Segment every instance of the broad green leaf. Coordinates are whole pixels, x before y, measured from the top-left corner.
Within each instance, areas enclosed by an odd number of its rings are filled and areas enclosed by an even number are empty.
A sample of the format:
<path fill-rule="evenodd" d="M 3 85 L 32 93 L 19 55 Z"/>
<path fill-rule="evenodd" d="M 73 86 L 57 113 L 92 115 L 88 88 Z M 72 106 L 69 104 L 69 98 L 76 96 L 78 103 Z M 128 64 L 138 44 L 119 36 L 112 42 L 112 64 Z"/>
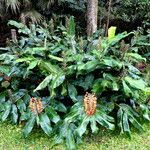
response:
<path fill-rule="evenodd" d="M 24 53 L 33 54 L 31 55 L 36 54 L 42 54 L 43 51 L 46 51 L 46 48 L 44 47 L 34 47 L 32 48 L 27 48 Z"/>
<path fill-rule="evenodd" d="M 111 81 L 110 81 L 106 79 L 104 79 L 103 81 L 102 79 L 101 85 L 103 89 L 108 88 L 112 87 L 111 86 Z"/>
<path fill-rule="evenodd" d="M 17 106 L 20 112 L 22 112 L 26 111 L 26 105 L 22 99 L 19 99 L 17 102 Z"/>
<path fill-rule="evenodd" d="M 114 81 L 113 80 L 112 87 L 114 91 L 118 91 L 119 89 L 118 84 Z"/>
<path fill-rule="evenodd" d="M 6 120 L 10 113 L 11 109 L 11 103 L 5 103 L 4 106 L 4 110 L 1 116 L 1 120 L 4 121 Z"/>
<path fill-rule="evenodd" d="M 8 25 L 12 25 L 18 28 L 23 28 L 25 25 L 23 23 L 19 23 L 13 20 L 10 20 L 8 23 Z"/>
<path fill-rule="evenodd" d="M 121 129 L 121 133 L 124 133 L 123 126 L 123 122 L 122 124 L 123 118 L 123 110 L 121 109 L 119 109 L 117 113 L 117 123 L 120 129 Z"/>
<path fill-rule="evenodd" d="M 122 103 L 118 105 L 120 106 L 120 108 L 118 112 L 119 121 L 118 123 L 122 130 L 122 132 L 127 132 L 129 135 L 130 137 L 130 129 L 129 122 L 136 128 L 141 131 L 143 130 L 141 125 L 136 118 L 140 116 L 128 105 L 123 103 Z M 119 112 L 122 112 L 120 115 Z"/>
<path fill-rule="evenodd" d="M 61 73 L 53 77 L 53 79 L 51 83 L 51 88 L 54 89 L 61 85 L 64 81 L 65 79 L 65 75 Z"/>
<path fill-rule="evenodd" d="M 150 121 L 150 118 L 148 113 L 144 113 L 143 116 L 146 120 Z"/>
<path fill-rule="evenodd" d="M 85 69 L 89 72 L 90 72 L 97 69 L 98 63 L 99 65 L 99 61 L 95 60 L 94 61 L 90 61 L 85 64 Z"/>
<path fill-rule="evenodd" d="M 129 95 L 133 93 L 132 92 L 130 88 L 128 86 L 124 80 L 122 82 L 124 91 L 127 96 L 131 96 Z"/>
<path fill-rule="evenodd" d="M 71 110 L 71 113 L 70 111 L 64 121 L 65 123 L 69 122 L 67 123 L 73 122 L 71 121 L 77 119 L 78 115 L 78 111 L 76 110 Z M 73 108 L 72 107 L 72 109 L 73 109 Z"/>
<path fill-rule="evenodd" d="M 40 60 L 34 60 L 36 61 L 32 61 L 30 62 L 28 67 L 27 70 L 32 70 L 33 69 L 38 65 L 39 61 Z"/>
<path fill-rule="evenodd" d="M 101 125 L 108 129 L 112 130 L 116 129 L 115 128 L 114 124 L 108 121 L 107 119 L 107 115 L 106 114 L 104 115 L 99 114 L 101 113 L 97 113 L 96 116 L 96 121 Z"/>
<path fill-rule="evenodd" d="M 17 27 L 19 29 L 18 32 L 21 33 L 28 35 L 32 33 L 31 32 L 29 28 L 27 28 L 27 26 L 22 23 L 19 23 L 15 21 L 11 20 L 8 22 L 8 25 L 11 25 Z M 13 0 L 12 2 L 14 2 Z M 11 1 L 10 0 L 10 2 L 11 2 Z"/>
<path fill-rule="evenodd" d="M 82 135 L 86 132 L 87 128 L 87 124 L 88 125 L 90 121 L 90 117 L 87 116 L 86 115 L 82 121 L 81 125 L 76 129 L 78 130 L 76 130 L 80 137 L 82 137 Z"/>
<path fill-rule="evenodd" d="M 93 87 L 92 91 L 95 93 L 101 93 L 107 88 L 111 88 L 112 86 L 112 81 L 110 81 L 106 79 L 97 79 L 94 84 Z"/>
<path fill-rule="evenodd" d="M 12 119 L 13 123 L 17 123 L 18 119 L 18 112 L 17 108 L 15 104 L 14 105 L 13 103 L 11 112 L 12 114 Z"/>
<path fill-rule="evenodd" d="M 114 45 L 119 42 L 119 41 L 132 34 L 134 34 L 134 32 L 126 33 L 128 32 L 124 32 L 115 36 L 110 40 L 109 41 L 108 45 L 107 43 L 108 47 Z"/>
<path fill-rule="evenodd" d="M 29 101 L 31 98 L 29 94 L 27 93 L 26 93 L 23 98 L 24 103 L 27 103 L 25 104 L 29 103 Z"/>
<path fill-rule="evenodd" d="M 36 117 L 36 123 L 38 127 L 40 124 L 40 119 L 38 114 Z"/>
<path fill-rule="evenodd" d="M 10 67 L 9 66 L 1 65 L 0 66 L 0 73 L 8 74 L 10 70 Z"/>
<path fill-rule="evenodd" d="M 83 78 L 81 78 L 81 79 L 74 82 L 75 85 L 80 86 L 83 88 L 84 88 L 85 91 L 89 89 L 91 87 L 92 87 L 94 80 L 94 76 L 92 75 L 87 75 L 85 79 Z"/>
<path fill-rule="evenodd" d="M 115 37 L 116 29 L 118 27 L 112 26 L 108 29 L 108 40 L 109 40 Z"/>
<path fill-rule="evenodd" d="M 28 108 L 28 110 L 21 112 L 21 115 L 19 119 L 21 121 L 25 121 L 30 119 L 31 117 L 31 112 Z"/>
<path fill-rule="evenodd" d="M 5 102 L 6 97 L 6 93 L 5 92 L 1 92 L 3 93 L 0 93 L 0 103 Z"/>
<path fill-rule="evenodd" d="M 64 61 L 63 58 L 62 58 L 52 55 L 49 54 L 48 57 L 51 59 L 56 60 L 60 62 L 63 62 Z"/>
<path fill-rule="evenodd" d="M 39 117 L 39 122 L 41 127 L 45 133 L 49 136 L 52 132 L 52 128 L 50 124 L 50 121 L 47 115 L 45 114 L 41 114 Z"/>
<path fill-rule="evenodd" d="M 90 88 L 90 86 L 91 88 L 94 80 L 94 76 L 92 75 L 88 75 L 87 77 L 86 75 L 85 82 L 86 86 L 85 84 L 86 87 L 84 87 L 85 89 L 86 90 Z"/>
<path fill-rule="evenodd" d="M 47 86 L 49 85 L 47 84 L 51 84 L 50 83 L 53 78 L 52 74 L 48 76 L 38 85 L 38 87 L 33 91 L 35 92 L 39 90 L 43 89 Z"/>
<path fill-rule="evenodd" d="M 54 65 L 49 62 L 44 61 L 40 61 L 39 67 L 40 69 L 48 72 L 49 73 L 58 74 L 60 71 L 60 67 L 59 69 L 58 65 Z"/>
<path fill-rule="evenodd" d="M 98 131 L 98 129 L 95 116 L 92 116 L 90 119 L 90 124 L 92 132 L 93 133 L 97 133 Z"/>
<path fill-rule="evenodd" d="M 13 54 L 14 55 L 11 55 L 7 53 L 5 54 L 1 54 L 0 56 L 0 60 L 4 61 L 4 62 L 9 64 L 11 62 L 17 59 L 17 56 Z"/>
<path fill-rule="evenodd" d="M 58 110 L 56 111 L 61 112 L 66 113 L 67 109 L 63 103 L 57 101 L 54 106 L 55 110 Z"/>
<path fill-rule="evenodd" d="M 129 116 L 129 119 L 133 126 L 139 130 L 139 131 L 143 131 L 143 127 L 141 125 L 137 120 L 138 119 L 134 119 L 136 118 L 132 116 Z"/>
<path fill-rule="evenodd" d="M 53 107 L 50 106 L 45 109 L 45 110 L 48 116 L 52 122 L 57 123 L 59 120 L 60 122 L 60 118 L 56 111 L 55 111 Z"/>
<path fill-rule="evenodd" d="M 126 53 L 126 57 L 130 57 L 135 59 L 138 60 L 142 60 L 146 62 L 146 58 L 144 58 L 140 55 L 137 53 Z"/>
<path fill-rule="evenodd" d="M 123 127 L 123 129 L 124 131 L 129 133 L 130 135 L 130 129 L 128 120 L 128 116 L 126 112 L 123 113 L 123 119 L 122 117 L 123 121 L 122 119 Z"/>
<path fill-rule="evenodd" d="M 144 118 L 149 121 L 150 121 L 150 112 L 148 106 L 144 104 L 140 104 L 140 108 L 142 112 L 143 118 Z"/>
<path fill-rule="evenodd" d="M 0 103 L 0 119 L 1 121 L 1 116 L 3 111 L 5 110 L 4 107 L 3 103 Z"/>
<path fill-rule="evenodd" d="M 66 96 L 67 94 L 67 89 L 65 85 L 63 84 L 62 86 L 61 95 Z"/>
<path fill-rule="evenodd" d="M 68 90 L 70 98 L 74 101 L 72 102 L 76 102 L 77 100 L 77 91 L 74 85 L 70 84 L 68 86 Z"/>
<path fill-rule="evenodd" d="M 125 81 L 132 87 L 137 89 L 144 90 L 146 85 L 146 83 L 141 79 L 137 79 L 137 80 L 127 76 L 127 77 L 124 78 Z"/>
<path fill-rule="evenodd" d="M 132 73 L 138 74 L 138 75 L 142 73 L 137 69 L 137 68 L 130 64 L 127 64 L 129 69 Z"/>
<path fill-rule="evenodd" d="M 76 148 L 75 144 L 76 146 L 73 134 L 71 130 L 69 129 L 67 132 L 66 140 L 66 144 L 69 149 L 70 150 L 75 150 Z"/>
<path fill-rule="evenodd" d="M 122 103 L 118 105 L 122 108 L 120 109 L 124 109 L 122 110 L 124 111 L 131 116 L 139 117 L 139 114 L 138 116 L 137 112 L 134 111 L 131 106 L 130 106 L 126 104 Z"/>
<path fill-rule="evenodd" d="M 17 59 L 16 62 L 26 62 L 31 63 L 29 62 L 35 61 L 35 58 L 31 56 L 27 56 L 29 57 L 25 57 Z"/>
<path fill-rule="evenodd" d="M 86 63 L 78 64 L 77 68 L 79 72 L 78 74 L 80 74 L 80 72 L 81 72 L 85 73 L 82 71 L 90 72 L 96 70 L 98 66 L 99 62 L 98 60 L 92 60 L 94 61 L 89 61 Z"/>
<path fill-rule="evenodd" d="M 23 134 L 25 138 L 27 137 L 32 130 L 34 126 L 36 120 L 36 116 L 34 115 L 33 114 L 26 124 L 23 130 Z"/>
<path fill-rule="evenodd" d="M 144 89 L 144 93 L 147 95 L 150 95 L 150 87 L 148 87 Z"/>
<path fill-rule="evenodd" d="M 67 31 L 69 35 L 73 36 L 74 34 L 75 36 L 75 26 L 74 17 L 72 15 L 69 20 L 69 22 L 68 31 Z"/>
<path fill-rule="evenodd" d="M 122 63 L 118 60 L 112 59 L 114 58 L 104 58 L 102 62 L 103 64 L 111 67 L 117 67 L 121 68 L 122 67 Z"/>
<path fill-rule="evenodd" d="M 103 87 L 101 83 L 102 83 L 102 79 L 98 79 L 94 81 L 96 82 L 94 83 L 92 88 L 92 92 L 97 93 L 99 93 L 103 91 Z"/>

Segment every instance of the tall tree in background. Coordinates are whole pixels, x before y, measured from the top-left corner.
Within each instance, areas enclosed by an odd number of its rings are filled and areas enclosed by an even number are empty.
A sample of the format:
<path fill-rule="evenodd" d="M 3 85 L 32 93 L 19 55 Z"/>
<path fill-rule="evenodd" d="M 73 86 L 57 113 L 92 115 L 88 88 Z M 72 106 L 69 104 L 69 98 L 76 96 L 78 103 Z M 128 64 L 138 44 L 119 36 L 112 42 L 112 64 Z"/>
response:
<path fill-rule="evenodd" d="M 98 6 L 98 0 L 87 0 L 87 35 L 90 36 L 95 32 L 96 32 L 97 28 L 97 20 Z"/>

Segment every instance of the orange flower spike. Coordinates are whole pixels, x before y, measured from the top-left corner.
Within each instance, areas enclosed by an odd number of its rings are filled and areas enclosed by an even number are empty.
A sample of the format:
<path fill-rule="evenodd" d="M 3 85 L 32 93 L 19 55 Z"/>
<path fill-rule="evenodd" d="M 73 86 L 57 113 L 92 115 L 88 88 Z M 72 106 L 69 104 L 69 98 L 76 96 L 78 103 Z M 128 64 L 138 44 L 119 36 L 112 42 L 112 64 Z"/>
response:
<path fill-rule="evenodd" d="M 37 109 L 38 113 L 42 113 L 43 109 L 43 105 L 41 100 L 38 100 L 37 103 Z"/>
<path fill-rule="evenodd" d="M 94 92 L 94 94 L 91 94 L 87 92 L 86 93 L 84 97 L 84 105 L 85 111 L 88 116 L 93 115 L 96 111 L 97 102 L 97 98 Z"/>
<path fill-rule="evenodd" d="M 35 106 L 36 98 L 31 97 L 33 98 L 30 99 L 29 108 L 30 108 L 32 112 L 36 114 Z"/>
<path fill-rule="evenodd" d="M 30 100 L 29 107 L 34 114 L 39 114 L 43 112 L 43 105 L 41 100 L 37 100 L 36 98 L 32 97 Z"/>

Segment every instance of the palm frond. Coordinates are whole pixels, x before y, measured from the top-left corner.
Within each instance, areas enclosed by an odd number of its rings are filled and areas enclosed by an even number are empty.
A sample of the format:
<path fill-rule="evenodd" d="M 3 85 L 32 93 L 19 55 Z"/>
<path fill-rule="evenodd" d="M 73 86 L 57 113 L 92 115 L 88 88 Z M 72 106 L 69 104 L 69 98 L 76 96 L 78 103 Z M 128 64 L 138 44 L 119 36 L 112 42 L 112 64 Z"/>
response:
<path fill-rule="evenodd" d="M 51 6 L 53 4 L 59 0 L 39 0 L 37 4 L 38 7 L 44 10 L 47 9 L 49 9 Z"/>
<path fill-rule="evenodd" d="M 1 2 L 0 3 L 0 17 L 2 17 L 4 13 L 4 8 Z"/>
<path fill-rule="evenodd" d="M 33 10 L 29 10 L 22 12 L 20 17 L 23 23 L 24 22 L 27 20 L 29 20 L 33 23 L 38 23 L 42 22 L 42 21 L 44 18 L 40 13 L 35 10 L 31 9 Z"/>
<path fill-rule="evenodd" d="M 22 0 L 22 2 L 23 6 L 27 8 L 27 7 L 31 7 L 32 5 L 32 1 L 30 0 Z"/>
<path fill-rule="evenodd" d="M 5 4 L 6 8 L 6 9 L 11 8 L 11 9 L 14 13 L 18 12 L 16 11 L 19 10 L 20 6 L 20 1 L 18 0 L 3 0 Z"/>

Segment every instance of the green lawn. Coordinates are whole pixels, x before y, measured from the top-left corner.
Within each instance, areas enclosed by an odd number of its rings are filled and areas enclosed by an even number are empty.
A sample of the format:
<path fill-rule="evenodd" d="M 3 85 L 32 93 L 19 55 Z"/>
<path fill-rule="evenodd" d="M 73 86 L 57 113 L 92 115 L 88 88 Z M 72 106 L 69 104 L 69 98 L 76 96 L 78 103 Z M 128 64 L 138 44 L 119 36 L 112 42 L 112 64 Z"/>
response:
<path fill-rule="evenodd" d="M 125 136 L 123 135 L 119 135 L 116 131 L 114 132 L 110 132 L 106 130 L 100 131 L 100 133 L 96 136 L 92 135 L 91 137 L 90 135 L 85 138 L 84 143 L 79 146 L 79 150 L 150 150 L 150 124 L 144 124 L 145 132 L 141 133 L 138 133 L 134 131 L 133 132 L 131 140 Z M 0 150 L 64 150 L 66 149 L 64 145 L 53 146 L 53 141 L 41 132 L 37 133 L 38 132 L 33 132 L 29 138 L 25 139 L 22 137 L 21 128 L 21 127 L 11 125 L 7 123 L 0 123 Z"/>

